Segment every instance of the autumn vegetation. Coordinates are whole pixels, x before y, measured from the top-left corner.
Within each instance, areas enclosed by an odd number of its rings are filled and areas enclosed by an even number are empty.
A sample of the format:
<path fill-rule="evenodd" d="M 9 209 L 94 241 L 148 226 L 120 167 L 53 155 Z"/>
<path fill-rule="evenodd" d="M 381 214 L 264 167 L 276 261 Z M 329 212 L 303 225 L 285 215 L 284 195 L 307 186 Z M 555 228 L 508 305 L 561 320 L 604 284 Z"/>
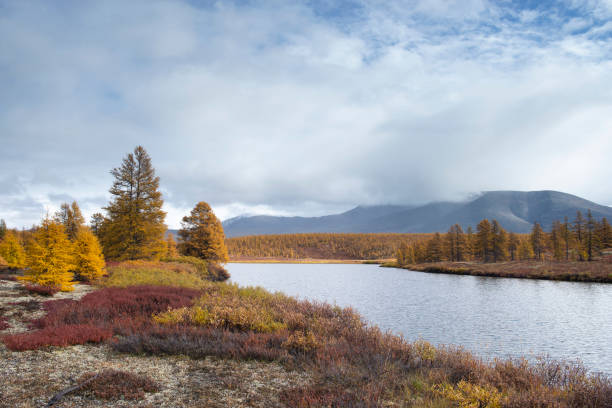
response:
<path fill-rule="evenodd" d="M 210 356 L 240 360 L 253 359 L 274 362 L 309 375 L 307 385 L 283 390 L 280 400 L 289 407 L 381 407 L 385 406 L 518 408 L 523 407 L 610 407 L 612 403 L 612 380 L 602 375 L 592 374 L 579 364 L 544 360 L 483 360 L 456 346 L 435 347 L 424 341 L 410 342 L 370 325 L 352 309 L 296 299 L 260 288 L 244 287 L 224 282 L 229 276 L 221 265 L 227 258 L 236 248 L 245 256 L 253 256 L 250 250 L 281 257 L 290 246 L 306 251 L 310 243 L 338 258 L 380 259 L 410 248 L 424 250 L 424 254 L 462 260 L 468 255 L 492 265 L 512 256 L 507 242 L 499 251 L 505 232 L 496 222 L 490 223 L 484 250 L 476 240 L 486 223 L 479 227 L 473 246 L 464 246 L 465 233 L 453 227 L 448 235 L 356 234 L 302 234 L 293 236 L 224 240 L 222 228 L 207 203 L 199 202 L 183 220 L 177 243 L 166 232 L 158 181 L 146 151 L 140 147 L 125 158 L 122 166 L 113 170 L 112 198 L 104 213 L 96 214 L 87 228 L 76 203 L 64 205 L 54 217 L 46 217 L 31 231 L 3 231 L 0 254 L 10 266 L 22 258 L 20 266 L 11 267 L 33 292 L 70 291 L 77 280 L 86 280 L 96 288 L 79 299 L 52 299 L 42 303 L 44 315 L 29 322 L 30 331 L 1 336 L 4 345 L 13 352 L 100 343 L 122 354 L 171 356 L 198 359 Z M 149 377 L 111 370 L 82 375 L 78 392 L 100 399 L 139 399 L 164 387 Z M 523 242 L 532 242 L 530 256 L 546 258 L 551 252 L 550 235 L 536 229 L 531 237 L 517 236 L 519 250 Z M 600 256 L 596 245 L 583 251 L 573 242 L 570 256 L 587 260 Z M 543 242 L 538 252 L 533 243 Z M 7 323 L 0 315 L 0 326 Z"/>
<path fill-rule="evenodd" d="M 374 260 L 394 258 L 400 245 L 418 242 L 428 239 L 433 234 L 411 234 L 377 233 L 366 234 L 352 233 L 308 233 L 302 234 L 261 235 L 229 238 L 225 240 L 231 260 L 251 259 L 279 259 L 296 260 L 305 259 Z"/>

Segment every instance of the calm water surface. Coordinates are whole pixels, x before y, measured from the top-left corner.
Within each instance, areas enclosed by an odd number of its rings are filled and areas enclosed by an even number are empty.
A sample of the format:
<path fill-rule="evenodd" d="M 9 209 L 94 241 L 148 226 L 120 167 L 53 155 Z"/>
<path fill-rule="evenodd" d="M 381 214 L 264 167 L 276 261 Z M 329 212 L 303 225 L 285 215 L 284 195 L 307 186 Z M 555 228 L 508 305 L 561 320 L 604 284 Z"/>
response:
<path fill-rule="evenodd" d="M 420 338 L 436 344 L 452 344 L 461 345 L 484 357 L 535 356 L 547 354 L 557 359 L 580 359 L 592 370 L 612 374 L 612 284 L 561 282 L 432 274 L 367 265 L 339 264 L 227 264 L 232 281 L 244 285 L 255 285 L 304 299 L 324 301 L 343 306 L 352 306 L 370 322 L 412 340 Z"/>

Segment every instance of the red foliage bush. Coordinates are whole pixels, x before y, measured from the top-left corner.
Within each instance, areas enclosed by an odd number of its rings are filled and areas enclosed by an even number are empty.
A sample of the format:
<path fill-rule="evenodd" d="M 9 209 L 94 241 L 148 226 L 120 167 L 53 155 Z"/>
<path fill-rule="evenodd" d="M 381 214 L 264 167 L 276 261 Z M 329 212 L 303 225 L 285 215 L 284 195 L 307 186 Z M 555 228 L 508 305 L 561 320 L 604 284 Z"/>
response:
<path fill-rule="evenodd" d="M 95 397 L 108 400 L 126 399 L 127 400 L 137 400 L 145 398 L 145 392 L 159 392 L 160 386 L 149 377 L 119 370 L 107 369 L 97 374 L 93 373 L 89 373 L 82 376 L 78 381 L 80 383 L 86 383 L 79 391 L 79 393 L 87 392 L 92 393 Z"/>
<path fill-rule="evenodd" d="M 5 316 L 0 316 L 0 331 L 3 330 L 8 329 L 10 326 Z"/>
<path fill-rule="evenodd" d="M 44 286 L 29 284 L 25 284 L 24 286 L 26 290 L 27 290 L 32 293 L 38 294 L 44 296 L 52 296 L 59 292 L 60 291 L 59 287 L 51 286 Z"/>
<path fill-rule="evenodd" d="M 32 350 L 47 346 L 66 346 L 78 344 L 84 344 L 89 342 L 96 343 L 106 340 L 112 336 L 112 331 L 109 329 L 102 328 L 91 325 L 68 325 L 61 327 L 50 327 L 30 333 L 23 333 L 7 336 L 3 339 L 6 347 L 13 351 L 19 351 Z"/>
<path fill-rule="evenodd" d="M 35 320 L 30 325 L 38 331 L 4 337 L 4 343 L 13 350 L 36 349 L 43 346 L 61 346 L 91 342 L 99 342 L 109 338 L 115 333 L 125 335 L 144 330 L 146 326 L 153 325 L 150 315 L 171 309 L 190 305 L 200 292 L 192 289 L 156 286 L 137 286 L 124 288 L 106 288 L 87 294 L 80 301 L 62 299 L 45 302 L 42 306 L 47 313 L 43 318 Z"/>

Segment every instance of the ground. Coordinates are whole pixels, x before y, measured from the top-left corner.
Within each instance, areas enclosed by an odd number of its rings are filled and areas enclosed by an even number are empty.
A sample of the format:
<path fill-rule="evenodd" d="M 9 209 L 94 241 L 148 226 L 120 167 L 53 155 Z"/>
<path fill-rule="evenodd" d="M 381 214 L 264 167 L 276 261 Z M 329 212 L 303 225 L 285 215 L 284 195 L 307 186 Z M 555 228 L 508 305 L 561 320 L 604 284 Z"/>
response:
<path fill-rule="evenodd" d="M 76 384 L 79 377 L 86 373 L 98 372 L 104 369 L 116 369 L 149 376 L 161 386 L 160 392 L 147 394 L 145 399 L 139 402 L 118 400 L 109 401 L 96 399 L 91 395 L 80 393 L 71 393 L 62 398 L 54 407 L 129 407 L 133 406 L 150 407 L 270 407 L 281 406 L 277 395 L 284 389 L 302 385 L 308 383 L 308 378 L 304 373 L 287 370 L 278 364 L 253 361 L 241 361 L 213 358 L 194 360 L 184 357 L 135 356 L 117 353 L 106 345 L 87 345 L 22 352 L 11 352 L 0 342 L 0 407 L 44 407 L 55 394 Z M 27 321 L 42 315 L 40 303 L 49 299 L 36 295 L 31 295 L 23 289 L 20 283 L 0 279 L 0 313 L 6 317 L 11 327 L 0 332 L 0 336 L 8 334 L 28 331 Z M 74 292 L 56 294 L 53 298 L 80 298 L 94 288 L 84 285 L 77 285 Z"/>

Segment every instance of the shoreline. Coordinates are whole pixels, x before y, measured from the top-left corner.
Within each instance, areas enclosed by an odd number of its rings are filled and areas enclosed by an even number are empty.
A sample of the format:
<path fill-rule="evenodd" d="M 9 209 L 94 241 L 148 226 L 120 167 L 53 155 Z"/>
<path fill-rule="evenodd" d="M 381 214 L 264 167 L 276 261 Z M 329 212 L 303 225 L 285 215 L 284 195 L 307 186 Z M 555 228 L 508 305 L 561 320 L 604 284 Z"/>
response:
<path fill-rule="evenodd" d="M 422 264 L 414 264 L 402 266 L 394 262 L 384 263 L 379 266 L 429 273 L 504 278 L 558 281 L 590 283 L 612 283 L 612 264 L 608 263 L 564 262 L 554 262 L 546 261 L 540 262 L 534 261 L 524 262 L 519 260 L 500 263 L 441 262 Z"/>
<path fill-rule="evenodd" d="M 243 258 L 245 259 L 230 259 L 227 263 L 251 263 L 274 264 L 377 264 L 379 265 L 391 261 L 388 259 L 374 260 L 352 259 L 321 259 L 311 258 L 297 259 L 275 258 L 255 258 L 249 259 Z"/>

